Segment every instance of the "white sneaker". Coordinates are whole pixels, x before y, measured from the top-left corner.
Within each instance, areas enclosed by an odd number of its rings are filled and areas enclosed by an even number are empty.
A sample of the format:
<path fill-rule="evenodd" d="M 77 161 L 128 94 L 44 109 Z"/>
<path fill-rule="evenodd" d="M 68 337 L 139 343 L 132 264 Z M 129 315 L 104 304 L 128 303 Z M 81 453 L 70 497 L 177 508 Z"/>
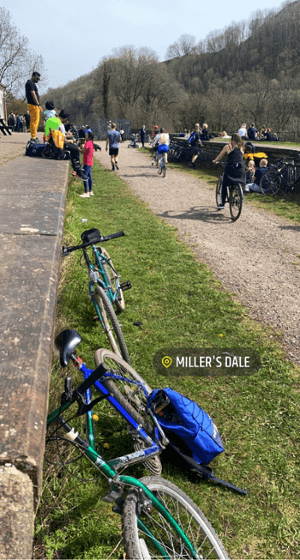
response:
<path fill-rule="evenodd" d="M 88 195 L 89 193 L 89 196 L 94 196 L 94 195 L 93 191 L 89 191 Z"/>
<path fill-rule="evenodd" d="M 84 193 L 78 196 L 85 198 L 89 198 L 90 197 L 89 193 Z"/>

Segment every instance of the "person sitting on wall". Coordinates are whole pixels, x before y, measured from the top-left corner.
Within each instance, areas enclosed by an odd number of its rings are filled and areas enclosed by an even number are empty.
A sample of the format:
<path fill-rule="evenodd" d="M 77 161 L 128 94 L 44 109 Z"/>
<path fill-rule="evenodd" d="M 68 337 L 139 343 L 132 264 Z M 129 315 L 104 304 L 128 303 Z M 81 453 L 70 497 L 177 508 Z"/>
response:
<path fill-rule="evenodd" d="M 52 117 L 48 119 L 45 124 L 45 139 L 47 143 L 53 136 L 53 132 L 58 131 L 56 132 L 60 133 L 63 140 L 63 146 L 70 154 L 72 166 L 74 171 L 78 177 L 84 180 L 88 180 L 81 168 L 80 161 L 80 155 L 78 146 L 74 143 L 70 142 L 69 139 L 68 134 L 65 129 L 65 124 L 67 124 L 69 116 L 63 109 L 58 116 Z M 60 138 L 56 139 L 59 144 L 57 147 L 60 147 Z"/>
<path fill-rule="evenodd" d="M 246 184 L 245 191 L 243 192 L 261 192 L 260 188 L 260 184 L 262 176 L 268 171 L 269 171 L 267 159 L 263 158 L 262 158 L 259 165 L 259 168 L 255 170 L 254 182 Z"/>
<path fill-rule="evenodd" d="M 255 123 L 252 123 L 247 132 L 248 134 L 248 139 L 251 141 L 253 141 L 257 139 L 258 132 L 255 126 Z"/>
<path fill-rule="evenodd" d="M 243 140 L 247 140 L 248 139 L 247 134 L 246 123 L 243 123 L 241 127 L 238 131 L 238 133 L 241 137 Z"/>
<path fill-rule="evenodd" d="M 208 124 L 206 123 L 205 122 L 202 126 L 202 130 L 200 138 L 201 141 L 209 141 L 210 139 L 208 129 Z"/>

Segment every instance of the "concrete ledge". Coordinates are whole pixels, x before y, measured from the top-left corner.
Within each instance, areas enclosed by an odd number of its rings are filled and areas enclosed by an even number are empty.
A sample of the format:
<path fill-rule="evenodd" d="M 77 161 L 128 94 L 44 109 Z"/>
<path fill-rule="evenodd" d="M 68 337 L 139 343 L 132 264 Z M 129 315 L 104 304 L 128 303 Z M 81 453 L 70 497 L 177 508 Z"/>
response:
<path fill-rule="evenodd" d="M 65 161 L 51 161 L 23 156 L 19 156 L 0 166 L 0 272 L 1 294 L 0 319 L 0 381 L 1 385 L 0 400 L 0 558 L 31 558 L 33 520 L 41 489 L 41 484 L 50 368 L 51 364 L 59 271 L 69 164 Z"/>
<path fill-rule="evenodd" d="M 0 525 L 1 529 L 0 534 L 0 559 L 30 559 L 32 555 L 31 541 L 34 525 L 33 490 L 32 483 L 29 477 L 11 465 L 5 465 L 0 467 Z"/>

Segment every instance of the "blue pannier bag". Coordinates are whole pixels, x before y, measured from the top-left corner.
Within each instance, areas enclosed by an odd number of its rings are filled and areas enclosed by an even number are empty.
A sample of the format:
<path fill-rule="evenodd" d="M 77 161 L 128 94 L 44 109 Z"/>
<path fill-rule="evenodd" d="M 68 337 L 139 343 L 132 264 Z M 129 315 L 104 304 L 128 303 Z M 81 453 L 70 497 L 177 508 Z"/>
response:
<path fill-rule="evenodd" d="M 148 400 L 148 404 L 154 403 L 154 409 L 152 408 L 160 424 L 167 433 L 168 437 L 172 439 L 173 434 L 182 439 L 191 451 L 193 459 L 198 463 L 208 464 L 212 459 L 225 450 L 217 428 L 210 416 L 195 402 L 170 388 L 165 388 L 162 395 L 160 390 L 156 390 L 152 392 Z M 165 406 L 162 409 L 160 402 L 163 398 Z"/>
<path fill-rule="evenodd" d="M 242 494 L 246 495 L 247 491 L 240 488 L 215 476 L 213 470 L 208 464 L 212 459 L 224 451 L 224 446 L 216 426 L 208 414 L 195 402 L 170 388 L 166 388 L 153 391 L 148 397 L 148 407 L 163 429 L 169 441 L 170 447 L 188 464 L 190 468 L 212 481 L 237 491 Z"/>

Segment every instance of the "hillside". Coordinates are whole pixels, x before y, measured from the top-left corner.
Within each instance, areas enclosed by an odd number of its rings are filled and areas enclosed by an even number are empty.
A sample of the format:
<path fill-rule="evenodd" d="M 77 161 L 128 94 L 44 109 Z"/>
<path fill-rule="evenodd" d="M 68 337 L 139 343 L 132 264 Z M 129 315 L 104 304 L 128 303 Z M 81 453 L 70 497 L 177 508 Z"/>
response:
<path fill-rule="evenodd" d="M 265 124 L 279 131 L 289 128 L 300 132 L 298 117 L 300 78 L 299 66 L 300 34 L 300 0 L 284 5 L 280 11 L 257 12 L 249 22 L 233 23 L 221 32 L 211 32 L 192 54 L 177 57 L 162 63 L 158 62 L 153 52 L 146 48 L 138 51 L 127 47 L 119 50 L 118 56 L 104 58 L 98 68 L 61 88 L 49 90 L 44 99 L 53 98 L 57 108 L 68 108 L 74 122 L 93 122 L 99 118 L 129 118 L 135 128 L 145 122 L 148 129 L 155 122 L 162 122 L 171 130 L 189 128 L 197 121 L 209 121 L 210 127 L 216 131 L 226 129 L 233 131 L 244 121 L 255 121 L 258 126 Z"/>
<path fill-rule="evenodd" d="M 196 83 L 202 92 L 206 92 L 212 79 L 226 79 L 239 75 L 243 76 L 254 71 L 263 73 L 266 79 L 277 79 L 282 72 L 289 71 L 292 77 L 297 77 L 299 73 L 300 29 L 300 0 L 287 5 L 276 14 L 272 11 L 265 15 L 258 13 L 249 24 L 248 29 L 245 30 L 245 22 L 232 24 L 221 33 L 211 33 L 204 46 L 205 52 L 201 54 L 193 54 L 167 61 L 168 68 L 176 77 L 179 82 L 189 91 L 195 91 Z"/>

